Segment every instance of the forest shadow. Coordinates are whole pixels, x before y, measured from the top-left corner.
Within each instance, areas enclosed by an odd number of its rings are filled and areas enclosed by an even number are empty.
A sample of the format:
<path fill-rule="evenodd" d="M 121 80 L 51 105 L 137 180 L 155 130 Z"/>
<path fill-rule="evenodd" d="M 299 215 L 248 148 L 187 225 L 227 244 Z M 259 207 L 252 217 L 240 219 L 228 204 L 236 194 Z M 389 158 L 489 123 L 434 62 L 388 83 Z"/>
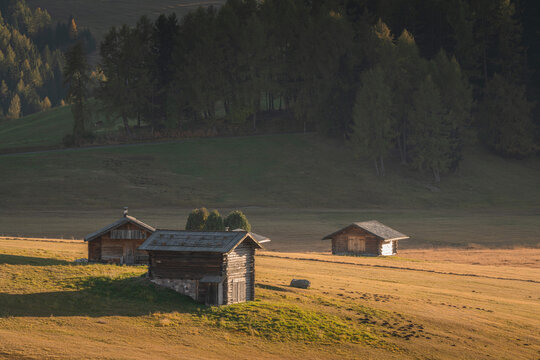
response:
<path fill-rule="evenodd" d="M 6 264 L 9 265 L 26 265 L 39 266 L 62 265 L 66 265 L 71 264 L 69 261 L 51 258 L 47 258 L 33 257 L 17 255 L 4 254 L 0 254 L 0 265 Z"/>
<path fill-rule="evenodd" d="M 197 303 L 190 298 L 171 290 L 159 287 L 142 277 L 135 277 L 120 279 L 112 279 L 108 277 L 91 277 L 73 284 L 74 290 L 25 294 L 14 294 L 0 293 L 0 317 L 20 317 L 29 316 L 38 317 L 61 316 L 86 316 L 90 317 L 113 316 L 136 316 L 147 315 L 154 312 L 167 312 L 194 313 L 199 311 L 204 305 Z"/>

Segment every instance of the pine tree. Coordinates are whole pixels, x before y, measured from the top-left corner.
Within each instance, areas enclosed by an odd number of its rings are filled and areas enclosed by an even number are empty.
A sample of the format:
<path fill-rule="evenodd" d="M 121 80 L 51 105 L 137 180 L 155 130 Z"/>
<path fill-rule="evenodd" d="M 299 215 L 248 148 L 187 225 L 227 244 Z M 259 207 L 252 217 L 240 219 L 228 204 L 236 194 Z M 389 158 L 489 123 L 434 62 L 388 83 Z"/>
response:
<path fill-rule="evenodd" d="M 531 154 L 536 148 L 534 142 L 534 127 L 531 116 L 532 104 L 528 102 L 525 92 L 525 87 L 517 85 L 511 81 L 500 75 L 495 74 L 493 78 L 488 82 L 481 101 L 479 105 L 479 110 L 477 115 L 479 130 L 479 136 L 483 143 L 496 152 L 505 156 L 518 157 L 523 157 Z"/>
<path fill-rule="evenodd" d="M 375 165 L 375 169 L 378 176 L 385 176 L 384 158 L 393 146 L 393 142 L 397 134 L 396 127 L 396 120 L 394 116 L 394 95 L 391 88 L 387 83 L 383 71 L 379 66 L 362 74 L 361 81 L 361 85 L 358 91 L 353 112 L 353 120 L 352 133 L 350 136 L 350 141 L 354 151 L 357 156 L 366 156 L 373 160 Z"/>
<path fill-rule="evenodd" d="M 67 51 L 65 55 L 66 59 L 64 70 L 64 83 L 69 87 L 67 95 L 68 100 L 72 103 L 72 112 L 74 116 L 74 121 L 73 134 L 76 139 L 80 139 L 85 133 L 85 124 L 87 116 L 86 105 L 88 89 L 87 88 L 89 80 L 87 60 L 81 42 L 77 42 L 71 49 Z"/>
<path fill-rule="evenodd" d="M 72 40 L 76 40 L 78 37 L 78 32 L 77 25 L 74 18 L 72 17 L 70 20 L 68 33 L 69 35 L 69 39 Z"/>
<path fill-rule="evenodd" d="M 9 119 L 18 119 L 21 115 L 21 103 L 20 98 L 18 94 L 15 94 L 11 100 L 7 115 L 5 116 Z"/>
<path fill-rule="evenodd" d="M 450 118 L 443 106 L 439 90 L 432 80 L 431 76 L 428 76 L 421 84 L 418 90 L 414 93 L 413 100 L 413 106 L 409 113 L 411 154 L 411 165 L 418 170 L 427 171 L 431 171 L 436 182 L 440 182 L 440 178 L 441 174 L 449 170 L 451 165 L 452 140 L 451 135 L 452 127 Z"/>

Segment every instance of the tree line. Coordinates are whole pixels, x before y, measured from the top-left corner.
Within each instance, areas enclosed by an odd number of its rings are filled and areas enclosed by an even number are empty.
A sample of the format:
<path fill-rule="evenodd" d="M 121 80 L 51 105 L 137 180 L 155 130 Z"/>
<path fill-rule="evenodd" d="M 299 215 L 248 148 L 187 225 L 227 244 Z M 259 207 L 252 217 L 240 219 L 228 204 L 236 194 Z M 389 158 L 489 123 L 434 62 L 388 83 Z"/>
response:
<path fill-rule="evenodd" d="M 228 0 L 221 8 L 200 8 L 179 19 L 174 15 L 161 15 L 154 22 L 143 16 L 135 26 L 112 27 L 100 45 L 100 83 L 96 95 L 108 116 L 121 119 L 127 133 L 131 133 L 130 119 L 154 129 L 215 129 L 248 127 L 256 131 L 262 117 L 274 116 L 287 119 L 289 129 L 315 130 L 323 134 L 346 139 L 352 150 L 362 158 L 370 157 L 378 175 L 385 176 L 385 157 L 395 156 L 413 168 L 430 172 L 437 182 L 444 173 L 457 169 L 463 157 L 463 145 L 475 136 L 496 153 L 520 158 L 538 150 L 537 129 L 532 118 L 533 104 L 527 98 L 529 68 L 523 40 L 523 29 L 516 4 L 509 0 L 395 0 L 390 1 L 358 0 L 297 1 L 293 0 Z"/>
<path fill-rule="evenodd" d="M 58 23 L 54 26 L 50 16 L 46 11 L 39 8 L 32 10 L 26 5 L 25 1 L 0 0 L 0 119 L 16 119 L 22 116 L 47 109 L 61 104 L 65 98 L 66 92 L 63 83 L 63 70 L 64 62 L 63 51 L 81 39 L 87 52 L 95 48 L 95 41 L 88 30 L 77 30 L 75 19 L 70 19 L 69 23 Z"/>

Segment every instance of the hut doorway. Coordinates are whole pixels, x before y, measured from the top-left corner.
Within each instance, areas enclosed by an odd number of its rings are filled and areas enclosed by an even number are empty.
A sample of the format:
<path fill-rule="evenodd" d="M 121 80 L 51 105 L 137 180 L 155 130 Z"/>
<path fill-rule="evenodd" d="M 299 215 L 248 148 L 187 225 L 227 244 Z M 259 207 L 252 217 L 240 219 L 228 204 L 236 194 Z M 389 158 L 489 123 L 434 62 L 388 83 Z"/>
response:
<path fill-rule="evenodd" d="M 134 259 L 135 245 L 132 243 L 129 243 L 125 244 L 124 252 L 123 256 L 124 264 L 131 265 L 135 263 Z"/>
<path fill-rule="evenodd" d="M 361 253 L 365 252 L 365 241 L 364 239 L 354 238 L 349 238 L 348 243 L 348 251 L 357 253 Z"/>
<path fill-rule="evenodd" d="M 246 301 L 246 284 L 245 279 L 240 279 L 233 281 L 232 296 L 232 301 L 233 303 Z"/>

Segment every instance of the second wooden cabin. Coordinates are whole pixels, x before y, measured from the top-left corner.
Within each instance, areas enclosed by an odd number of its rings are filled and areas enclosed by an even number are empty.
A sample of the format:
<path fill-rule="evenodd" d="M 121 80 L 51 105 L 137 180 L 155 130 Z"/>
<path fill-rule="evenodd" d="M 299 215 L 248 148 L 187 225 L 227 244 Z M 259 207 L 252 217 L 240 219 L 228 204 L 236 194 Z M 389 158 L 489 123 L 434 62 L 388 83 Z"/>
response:
<path fill-rule="evenodd" d="M 146 252 L 137 249 L 156 229 L 135 218 L 128 215 L 128 209 L 124 208 L 123 217 L 116 221 L 86 236 L 84 239 L 88 244 L 88 262 L 109 263 L 132 265 L 148 264 L 148 257 Z"/>
<path fill-rule="evenodd" d="M 331 234 L 324 237 L 323 240 L 328 239 L 332 240 L 332 254 L 340 255 L 388 256 L 397 254 L 398 244 L 399 240 L 409 239 L 409 237 L 377 221 L 373 220 L 372 221 L 358 222 L 347 226 Z"/>
<path fill-rule="evenodd" d="M 255 270 L 254 266 L 255 250 L 263 248 L 250 232 L 241 231 L 200 232 L 196 231 L 169 230 L 157 230 L 138 248 L 149 253 L 149 268 L 148 275 L 151 281 L 159 285 L 167 287 L 208 305 L 224 305 L 254 300 L 255 292 Z"/>

